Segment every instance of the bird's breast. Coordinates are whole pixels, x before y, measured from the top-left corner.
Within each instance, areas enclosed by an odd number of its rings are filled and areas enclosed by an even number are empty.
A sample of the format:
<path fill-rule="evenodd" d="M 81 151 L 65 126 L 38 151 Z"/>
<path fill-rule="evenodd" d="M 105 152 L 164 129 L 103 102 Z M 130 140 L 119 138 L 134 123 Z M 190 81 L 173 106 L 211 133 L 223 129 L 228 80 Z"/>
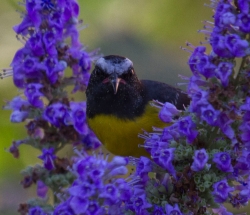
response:
<path fill-rule="evenodd" d="M 111 114 L 99 114 L 93 117 L 88 119 L 88 123 L 90 127 L 95 133 L 100 140 L 110 152 L 116 155 L 125 156 L 133 156 L 137 157 L 142 156 L 148 156 L 148 154 L 144 148 L 138 147 L 139 144 L 143 144 L 144 140 L 138 137 L 138 133 L 143 133 L 143 129 L 148 132 L 152 132 L 152 128 L 153 126 L 161 128 L 168 126 L 160 120 L 158 116 L 158 109 L 149 105 L 147 105 L 142 115 L 138 117 L 131 119 L 123 119 Z"/>

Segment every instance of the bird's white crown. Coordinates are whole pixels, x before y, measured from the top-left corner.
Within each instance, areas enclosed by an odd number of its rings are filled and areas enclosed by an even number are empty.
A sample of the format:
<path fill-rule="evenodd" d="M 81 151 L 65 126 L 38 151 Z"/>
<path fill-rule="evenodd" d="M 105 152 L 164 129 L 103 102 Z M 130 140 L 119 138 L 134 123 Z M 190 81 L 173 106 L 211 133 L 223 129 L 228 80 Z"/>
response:
<path fill-rule="evenodd" d="M 102 57 L 97 60 L 95 65 L 99 67 L 101 69 L 109 74 L 116 73 L 119 75 L 120 75 L 125 72 L 130 68 L 133 67 L 133 62 L 127 58 L 123 57 L 113 56 L 115 57 L 109 57 L 108 59 L 104 57 Z"/>

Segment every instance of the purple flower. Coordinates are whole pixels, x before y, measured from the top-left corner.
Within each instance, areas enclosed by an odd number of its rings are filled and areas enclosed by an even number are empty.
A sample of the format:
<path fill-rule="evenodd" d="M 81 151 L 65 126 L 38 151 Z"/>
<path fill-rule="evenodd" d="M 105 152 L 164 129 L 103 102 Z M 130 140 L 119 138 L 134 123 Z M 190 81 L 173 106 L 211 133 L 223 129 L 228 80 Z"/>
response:
<path fill-rule="evenodd" d="M 199 46 L 195 48 L 194 51 L 190 57 L 189 60 L 188 65 L 189 63 L 190 68 L 195 76 L 199 75 L 197 74 L 201 74 L 206 78 L 210 78 L 214 76 L 214 72 L 216 67 L 211 61 L 210 57 L 205 54 L 206 48 L 203 46 Z"/>
<path fill-rule="evenodd" d="M 51 57 L 56 57 L 58 53 L 57 54 L 56 43 L 56 34 L 55 36 L 54 32 L 49 31 L 47 32 L 43 35 L 43 42 L 45 46 L 46 54 L 47 52 L 50 56 Z"/>
<path fill-rule="evenodd" d="M 238 35 L 234 34 L 230 35 L 227 35 L 225 39 L 225 44 L 228 49 L 235 57 L 242 57 L 246 56 L 249 52 L 249 44 L 247 40 L 245 40 L 241 39 Z M 250 30 L 250 27 L 249 28 Z"/>
<path fill-rule="evenodd" d="M 138 160 L 137 162 L 136 160 L 136 173 L 134 173 L 142 178 L 146 177 L 147 179 L 148 177 L 148 173 L 152 171 L 153 168 L 152 167 L 153 165 L 151 160 L 145 157 L 141 156 Z"/>
<path fill-rule="evenodd" d="M 54 211 L 53 215 L 75 215 L 74 211 L 72 209 L 69 204 L 69 200 L 64 202 L 63 202 L 55 207 L 54 210 Z"/>
<path fill-rule="evenodd" d="M 194 160 L 191 166 L 191 169 L 194 171 L 199 171 L 203 170 L 209 158 L 209 157 L 205 149 L 199 149 L 201 150 L 197 150 L 196 149 L 195 154 L 193 158 Z"/>
<path fill-rule="evenodd" d="M 223 87 L 227 87 L 229 82 L 229 78 L 232 73 L 234 65 L 230 62 L 220 62 L 216 70 L 216 75 L 220 80 Z"/>
<path fill-rule="evenodd" d="M 215 125 L 220 112 L 217 110 L 215 110 L 213 106 L 209 104 L 206 106 L 201 107 L 201 118 L 205 121 L 210 125 L 213 126 Z"/>
<path fill-rule="evenodd" d="M 152 215 L 165 215 L 164 210 L 163 208 L 156 205 L 154 205 L 154 212 L 153 210 Z"/>
<path fill-rule="evenodd" d="M 87 135 L 89 130 L 86 121 L 86 102 L 82 102 L 76 103 L 77 102 L 72 102 L 71 101 L 70 106 L 72 112 L 71 117 L 72 117 L 73 125 L 77 132 L 83 135 Z"/>
<path fill-rule="evenodd" d="M 111 205 L 116 203 L 117 201 L 118 203 L 119 195 L 119 190 L 112 184 L 108 184 L 104 186 L 102 191 L 99 196 L 103 198 L 105 198 L 105 202 L 107 205 Z"/>
<path fill-rule="evenodd" d="M 179 131 L 181 134 L 186 136 L 187 137 L 187 141 L 190 143 L 192 143 L 196 137 L 197 137 L 198 133 L 196 129 L 196 127 L 190 116 L 186 116 L 188 117 L 181 118 L 178 122 L 178 127 Z"/>
<path fill-rule="evenodd" d="M 238 6 L 240 10 L 242 13 L 247 14 L 249 13 L 250 7 L 249 0 L 238 0 Z"/>
<path fill-rule="evenodd" d="M 235 136 L 234 130 L 232 129 L 231 124 L 233 121 L 234 120 L 231 120 L 225 112 L 221 112 L 219 116 L 217 121 L 217 125 L 219 126 L 221 130 L 228 138 L 233 139 Z"/>
<path fill-rule="evenodd" d="M 51 123 L 52 124 L 58 127 L 65 124 L 66 115 L 68 114 L 68 107 L 65 105 L 61 103 L 56 103 L 49 105 L 45 110 L 43 115 L 44 119 Z"/>
<path fill-rule="evenodd" d="M 84 181 L 81 184 L 73 186 L 68 189 L 68 191 L 71 196 L 75 196 L 85 198 L 87 198 L 91 196 L 95 193 L 95 186 L 91 184 Z"/>
<path fill-rule="evenodd" d="M 210 41 L 211 39 L 211 44 L 214 52 L 219 56 L 225 58 L 233 58 L 234 56 L 228 49 L 226 46 L 225 41 L 225 36 L 220 35 L 215 32 L 211 35 Z"/>
<path fill-rule="evenodd" d="M 26 47 L 30 49 L 31 49 L 31 50 L 34 55 L 39 57 L 45 54 L 45 51 L 43 47 L 42 39 L 42 35 L 39 31 L 38 33 L 32 35 L 28 41 L 27 40 Z"/>
<path fill-rule="evenodd" d="M 67 66 L 67 63 L 64 61 L 59 61 L 58 63 L 57 59 L 53 58 L 49 58 L 44 61 L 44 69 L 46 70 L 46 74 L 51 84 L 53 84 L 60 78 L 58 77 L 62 77 Z"/>
<path fill-rule="evenodd" d="M 226 152 L 217 152 L 219 153 L 215 153 L 213 158 L 213 162 L 216 163 L 216 167 L 220 170 L 224 172 L 233 172 L 233 168 L 231 163 L 231 159 L 230 155 Z"/>
<path fill-rule="evenodd" d="M 197 65 L 200 61 L 200 58 L 204 56 L 205 55 L 206 47 L 202 46 L 199 46 L 195 48 L 191 56 L 190 56 L 188 64 L 189 64 L 190 68 L 195 75 L 197 74 L 198 68 L 197 70 Z"/>
<path fill-rule="evenodd" d="M 234 191 L 234 188 L 230 187 L 228 184 L 226 179 L 224 179 L 220 181 L 215 183 L 213 186 L 214 191 L 212 193 L 214 197 L 215 202 L 220 203 L 222 203 L 226 201 L 229 195 L 229 193 Z"/>
<path fill-rule="evenodd" d="M 29 113 L 28 111 L 22 111 L 16 110 L 12 112 L 10 117 L 10 121 L 13 123 L 18 123 L 23 122 L 27 117 L 28 119 Z"/>
<path fill-rule="evenodd" d="M 86 150 L 93 149 L 97 149 L 100 145 L 101 147 L 101 143 L 100 141 L 96 136 L 93 131 L 89 129 L 88 132 L 88 134 L 87 135 L 83 135 L 82 140 L 83 145 Z"/>
<path fill-rule="evenodd" d="M 48 214 L 44 212 L 39 206 L 35 206 L 35 207 L 30 208 L 28 214 L 29 215 L 46 215 Z"/>
<path fill-rule="evenodd" d="M 166 102 L 163 106 L 161 110 L 160 109 L 159 117 L 163 122 L 167 123 L 172 122 L 174 116 L 178 115 L 180 113 L 173 104 Z"/>
<path fill-rule="evenodd" d="M 85 214 L 87 211 L 87 209 L 89 205 L 89 200 L 85 198 L 77 196 L 73 196 L 70 201 L 69 204 L 71 208 L 74 212 L 76 214 Z"/>
<path fill-rule="evenodd" d="M 47 194 L 48 190 L 48 187 L 40 180 L 38 180 L 37 183 L 37 196 L 42 197 L 40 198 L 45 198 Z"/>
<path fill-rule="evenodd" d="M 175 148 L 168 148 L 164 149 L 160 149 L 153 153 L 152 156 L 152 157 L 156 163 L 157 163 L 164 168 L 171 174 L 175 176 L 175 170 L 173 165 L 172 162 L 174 158 L 174 154 Z"/>
<path fill-rule="evenodd" d="M 197 65 L 197 71 L 205 77 L 206 79 L 209 78 L 213 77 L 215 72 L 216 66 L 212 63 L 211 62 L 209 56 L 205 55 L 201 57 L 200 56 L 199 63 Z"/>
<path fill-rule="evenodd" d="M 238 27 L 239 25 L 241 31 L 245 33 L 249 33 L 250 31 L 250 17 L 249 13 L 242 13 L 238 15 L 238 21 L 237 19 Z"/>
<path fill-rule="evenodd" d="M 135 193 L 135 197 L 133 199 L 133 209 L 136 213 L 137 214 L 143 214 L 144 210 L 151 207 L 152 205 L 147 201 L 146 196 L 145 194 L 140 194 L 141 192 L 140 190 L 136 190 Z M 138 195 L 137 193 L 138 191 Z"/>
<path fill-rule="evenodd" d="M 238 163 L 236 164 L 237 168 L 240 168 L 242 170 L 250 170 L 250 151 L 248 150 L 244 150 L 242 153 L 242 154 L 237 160 Z"/>
<path fill-rule="evenodd" d="M 166 211 L 166 215 L 182 215 L 182 214 L 177 204 L 176 204 L 173 206 L 169 205 L 171 204 L 166 204 L 165 209 Z"/>
<path fill-rule="evenodd" d="M 41 91 L 43 89 L 43 85 L 41 84 L 37 84 L 33 83 L 35 84 L 28 84 L 24 93 L 31 105 L 35 106 L 33 107 L 42 108 L 43 106 L 43 101 L 39 98 L 44 95 L 43 94 Z"/>
<path fill-rule="evenodd" d="M 38 156 L 38 159 L 39 157 L 42 161 L 43 160 L 44 167 L 48 170 L 50 170 L 54 169 L 54 161 L 52 161 L 56 159 L 56 156 L 54 154 L 54 148 L 50 148 L 48 149 L 43 149 L 42 151 L 42 155 Z"/>
<path fill-rule="evenodd" d="M 222 205 L 221 204 L 219 208 L 212 209 L 213 212 L 219 215 L 233 215 L 233 213 L 227 211 L 227 209 Z"/>

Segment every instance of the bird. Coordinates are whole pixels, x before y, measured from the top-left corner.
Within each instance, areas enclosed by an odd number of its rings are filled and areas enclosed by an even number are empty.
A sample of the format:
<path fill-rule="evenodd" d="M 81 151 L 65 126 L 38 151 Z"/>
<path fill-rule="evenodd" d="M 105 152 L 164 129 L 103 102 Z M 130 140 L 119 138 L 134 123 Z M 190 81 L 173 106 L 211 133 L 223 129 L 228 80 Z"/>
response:
<path fill-rule="evenodd" d="M 168 125 L 159 119 L 159 109 L 151 105 L 153 100 L 156 100 L 163 103 L 168 102 L 174 104 L 178 110 L 183 110 L 189 105 L 190 100 L 187 94 L 181 90 L 168 84 L 152 80 L 139 80 L 136 74 L 132 61 L 126 57 L 115 55 L 110 55 L 99 58 L 96 62 L 95 66 L 90 76 L 89 82 L 86 91 L 86 109 L 87 123 L 108 151 L 115 155 L 124 156 L 131 156 L 136 157 L 145 156 L 149 157 L 149 154 L 144 147 L 137 147 L 143 143 L 143 139 L 137 136 L 143 131 L 152 132 L 152 127 L 164 128 Z"/>

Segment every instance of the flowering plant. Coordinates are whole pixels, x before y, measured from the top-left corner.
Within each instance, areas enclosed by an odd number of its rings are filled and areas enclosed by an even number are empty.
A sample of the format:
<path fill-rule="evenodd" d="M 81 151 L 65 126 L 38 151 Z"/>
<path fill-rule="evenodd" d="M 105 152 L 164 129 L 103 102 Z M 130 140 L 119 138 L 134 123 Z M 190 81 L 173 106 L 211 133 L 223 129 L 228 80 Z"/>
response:
<path fill-rule="evenodd" d="M 28 135 L 26 139 L 14 141 L 9 149 L 16 159 L 19 155 L 18 147 L 23 144 L 28 144 L 41 150 L 40 158 L 44 166 L 38 165 L 24 169 L 22 185 L 26 188 L 36 183 L 38 199 L 19 205 L 19 213 L 23 215 L 46 214 L 62 215 L 87 214 L 120 214 L 189 215 L 210 214 L 231 215 L 222 204 L 227 202 L 238 208 L 246 205 L 250 198 L 250 126 L 249 67 L 250 0 L 211 0 L 211 7 L 215 10 L 214 23 L 207 21 L 203 31 L 207 36 L 207 43 L 211 45 L 212 51 L 207 55 L 205 46 L 195 47 L 189 44 L 191 55 L 188 62 L 193 75 L 189 78 L 182 77 L 189 82 L 187 92 L 191 99 L 190 106 L 184 111 L 179 111 L 170 103 L 162 104 L 156 101 L 152 104 L 160 109 L 159 116 L 161 120 L 172 125 L 161 129 L 155 128 L 155 132 L 141 135 L 145 140 L 143 147 L 151 154 L 151 160 L 145 157 L 135 158 L 126 158 L 115 156 L 111 161 L 98 149 L 100 142 L 86 124 L 86 102 L 77 102 L 70 99 L 66 90 L 67 86 L 73 86 L 72 92 L 84 91 L 88 83 L 92 61 L 96 59 L 96 52 L 87 53 L 79 40 L 79 31 L 83 28 L 82 21 L 78 20 L 79 8 L 77 0 L 27 0 L 22 4 L 26 9 L 21 23 L 14 27 L 20 41 L 24 42 L 24 47 L 17 51 L 11 64 L 12 69 L 3 71 L 3 76 L 12 75 L 15 86 L 23 91 L 24 96 L 19 96 L 8 102 L 4 108 L 12 110 L 11 122 L 16 123 L 25 121 Z M 75 154 L 71 159 L 58 157 L 57 152 L 67 144 L 73 145 Z M 135 172 L 126 179 L 118 177 L 127 173 L 126 164 L 135 165 Z M 48 188 L 54 192 L 54 204 L 50 204 L 47 197 Z M 67 76 L 66 67 L 71 68 L 72 74 Z M 240 66 L 235 58 L 241 58 Z"/>

